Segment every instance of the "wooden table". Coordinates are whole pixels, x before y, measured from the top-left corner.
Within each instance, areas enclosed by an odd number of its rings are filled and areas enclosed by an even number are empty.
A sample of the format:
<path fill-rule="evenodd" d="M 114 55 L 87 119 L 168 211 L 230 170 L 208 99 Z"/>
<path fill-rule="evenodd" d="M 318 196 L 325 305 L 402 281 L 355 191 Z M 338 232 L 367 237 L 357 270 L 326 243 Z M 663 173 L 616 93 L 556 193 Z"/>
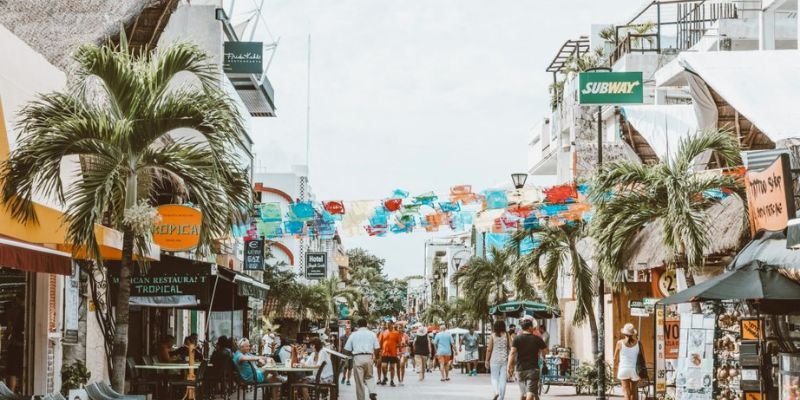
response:
<path fill-rule="evenodd" d="M 198 368 L 199 364 L 194 363 L 190 365 L 189 363 L 157 363 L 152 365 L 136 365 L 133 367 L 139 370 L 162 371 L 187 371 L 186 376 L 187 380 L 195 380 L 194 369 Z M 184 397 L 186 399 L 194 399 L 194 388 L 189 387 Z M 212 366 L 214 365 L 208 362 L 207 366 Z"/>
<path fill-rule="evenodd" d="M 318 367 L 288 367 L 284 365 L 277 365 L 273 366 L 269 366 L 260 368 L 264 371 L 273 372 L 285 373 L 298 372 L 313 372 L 317 371 Z"/>

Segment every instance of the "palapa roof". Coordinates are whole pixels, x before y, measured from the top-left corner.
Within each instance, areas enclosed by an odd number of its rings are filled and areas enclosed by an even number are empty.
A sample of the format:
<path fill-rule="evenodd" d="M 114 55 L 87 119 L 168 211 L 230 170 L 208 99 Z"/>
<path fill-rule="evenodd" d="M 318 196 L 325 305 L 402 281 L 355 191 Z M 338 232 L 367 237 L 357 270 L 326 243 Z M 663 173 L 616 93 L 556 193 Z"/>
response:
<path fill-rule="evenodd" d="M 704 253 L 708 256 L 729 253 L 734 253 L 742 247 L 746 236 L 749 232 L 743 223 L 744 209 L 743 202 L 733 195 L 724 199 L 719 203 L 712 206 L 707 210 L 708 220 L 711 225 L 710 233 L 711 243 Z M 647 269 L 663 265 L 667 257 L 667 249 L 662 244 L 661 222 L 654 222 L 644 227 L 628 246 L 628 250 L 624 256 L 627 261 L 625 268 L 630 270 Z"/>
<path fill-rule="evenodd" d="M 118 35 L 121 26 L 130 26 L 145 7 L 161 4 L 159 0 L 9 0 L 0 2 L 0 23 L 43 56 L 52 64 L 65 71 L 70 63 L 70 56 L 78 46 L 87 43 L 98 43 Z"/>

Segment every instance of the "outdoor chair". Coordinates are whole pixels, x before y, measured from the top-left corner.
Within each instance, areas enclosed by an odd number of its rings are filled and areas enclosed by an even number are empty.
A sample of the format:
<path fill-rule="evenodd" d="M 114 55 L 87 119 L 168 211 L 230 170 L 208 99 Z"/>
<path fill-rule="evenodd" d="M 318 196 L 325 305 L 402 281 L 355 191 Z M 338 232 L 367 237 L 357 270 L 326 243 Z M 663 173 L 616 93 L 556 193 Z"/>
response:
<path fill-rule="evenodd" d="M 334 379 L 332 383 L 321 383 L 320 385 L 325 388 L 328 388 L 330 397 L 330 399 L 338 399 L 339 391 L 340 380 L 340 376 L 343 370 L 341 363 L 333 361 L 333 357 L 339 357 L 331 353 L 333 365 Z M 346 358 L 341 360 L 346 361 Z"/>
<path fill-rule="evenodd" d="M 220 393 L 225 399 L 235 390 L 235 386 L 232 381 L 232 372 L 231 370 L 234 366 L 230 357 L 228 357 L 226 362 L 218 362 L 210 369 L 207 368 L 203 377 L 203 381 L 204 390 L 210 398 Z"/>
<path fill-rule="evenodd" d="M 135 367 L 136 365 L 133 357 L 126 358 L 127 376 L 130 377 L 130 388 L 133 393 L 138 393 L 137 389 L 142 387 L 146 388 L 144 393 L 147 393 L 147 389 L 153 387 L 157 398 L 158 396 L 162 381 L 156 376 L 143 376 Z M 107 389 L 112 389 L 109 385 Z"/>
<path fill-rule="evenodd" d="M 115 392 L 114 393 L 123 397 L 113 397 L 109 395 L 104 393 L 100 387 L 96 384 L 91 384 L 86 386 L 86 391 L 88 395 L 91 400 L 146 400 L 146 395 L 121 395 Z"/>
<path fill-rule="evenodd" d="M 186 379 L 170 381 L 167 382 L 167 392 L 171 399 L 174 394 L 173 391 L 176 388 L 180 389 L 184 391 L 189 387 L 195 387 L 195 398 L 199 400 L 203 400 L 204 398 L 205 389 L 203 385 L 206 371 L 208 366 L 208 362 L 204 360 L 201 363 L 198 369 L 195 380 L 188 380 Z"/>
<path fill-rule="evenodd" d="M 268 399 L 273 400 L 279 400 L 277 399 L 271 399 L 272 393 L 271 389 L 276 388 L 281 388 L 284 383 L 278 382 L 269 382 L 253 383 L 245 381 L 241 376 L 237 367 L 234 363 L 232 370 L 231 368 L 234 383 L 236 386 L 237 399 L 245 400 L 247 395 L 247 391 L 253 389 L 253 400 L 257 400 L 257 394 L 260 389 L 262 392 L 262 400 Z M 252 363 L 248 363 L 248 364 L 252 370 L 254 378 L 256 375 L 255 368 Z M 270 397 L 266 397 L 268 392 Z"/>
<path fill-rule="evenodd" d="M 307 383 L 303 382 L 299 383 L 294 383 L 290 385 L 290 400 L 302 399 L 302 393 L 299 397 L 297 393 L 299 389 L 307 389 L 311 394 L 311 398 L 315 400 L 320 400 L 321 393 L 324 391 L 331 399 L 336 386 L 320 383 L 321 373 L 327 362 L 323 361 L 321 365 L 319 366 L 315 375 L 314 383 Z"/>
<path fill-rule="evenodd" d="M 0 381 L 0 400 L 15 400 L 30 399 L 32 396 L 24 396 L 14 393 L 11 389 L 6 386 L 5 382 Z"/>

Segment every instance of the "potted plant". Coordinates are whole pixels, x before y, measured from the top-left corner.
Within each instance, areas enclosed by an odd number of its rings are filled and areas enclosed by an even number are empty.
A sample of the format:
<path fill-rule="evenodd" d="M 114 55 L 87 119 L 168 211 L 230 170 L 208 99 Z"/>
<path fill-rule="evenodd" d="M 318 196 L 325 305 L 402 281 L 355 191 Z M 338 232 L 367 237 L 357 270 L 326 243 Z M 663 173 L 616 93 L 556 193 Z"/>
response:
<path fill-rule="evenodd" d="M 61 393 L 69 399 L 74 399 L 77 397 L 81 399 L 86 399 L 87 395 L 84 388 L 91 376 L 91 374 L 82 362 L 76 360 L 71 366 L 63 366 L 61 372 L 62 384 L 61 389 Z"/>

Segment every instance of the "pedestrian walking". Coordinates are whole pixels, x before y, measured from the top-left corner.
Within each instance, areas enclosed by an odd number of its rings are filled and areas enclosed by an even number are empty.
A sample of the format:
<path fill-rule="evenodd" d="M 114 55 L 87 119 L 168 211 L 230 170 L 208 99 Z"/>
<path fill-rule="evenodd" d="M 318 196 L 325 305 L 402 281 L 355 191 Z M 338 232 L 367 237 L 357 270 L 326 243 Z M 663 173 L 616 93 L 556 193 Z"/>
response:
<path fill-rule="evenodd" d="M 385 386 L 388 380 L 392 387 L 396 386 L 394 382 L 395 376 L 399 374 L 398 368 L 399 364 L 399 352 L 402 342 L 403 337 L 401 333 L 397 331 L 393 322 L 389 322 L 387 331 L 378 339 L 381 347 L 381 354 L 382 372 L 383 380 L 377 383 Z M 390 381 L 386 378 L 391 377 Z"/>
<path fill-rule="evenodd" d="M 399 354 L 400 352 L 400 360 L 398 370 L 398 383 L 400 386 L 404 386 L 405 371 L 407 367 L 408 360 L 411 353 L 410 348 L 410 338 L 407 332 L 402 332 L 402 339 Z"/>
<path fill-rule="evenodd" d="M 455 355 L 457 355 L 452 337 L 453 336 L 446 332 L 446 326 L 442 323 L 439 328 L 439 332 L 434 338 L 434 344 L 436 348 L 436 356 L 438 360 L 440 372 L 442 377 L 441 380 L 442 382 L 450 380 L 449 375 L 450 363 Z"/>
<path fill-rule="evenodd" d="M 638 395 L 637 390 L 638 381 L 642 378 L 646 378 L 645 362 L 640 342 L 637 336 L 637 332 L 632 323 L 626 323 L 621 331 L 623 338 L 616 343 L 616 347 L 614 353 L 614 364 L 617 368 L 617 378 L 620 380 L 625 400 L 637 400 Z"/>
<path fill-rule="evenodd" d="M 470 325 L 468 334 L 465 334 L 462 340 L 462 345 L 464 353 L 464 361 L 467 365 L 469 376 L 477 376 L 477 369 L 479 361 L 478 348 L 478 335 Z"/>
<path fill-rule="evenodd" d="M 352 333 L 351 328 L 348 326 L 345 331 L 345 334 L 341 337 L 339 345 L 338 350 L 344 354 L 351 357 L 341 362 L 342 368 L 341 375 L 342 375 L 340 384 L 345 384 L 345 383 L 349 386 L 351 383 L 351 379 L 353 371 L 353 360 L 352 355 L 349 351 L 344 348 L 349 338 Z"/>
<path fill-rule="evenodd" d="M 485 366 L 490 371 L 492 385 L 495 392 L 494 400 L 504 400 L 507 383 L 507 369 L 508 359 L 511 343 L 510 335 L 506 331 L 505 321 L 499 320 L 494 322 L 492 335 L 490 336 L 486 354 Z"/>
<path fill-rule="evenodd" d="M 423 326 L 419 326 L 412 348 L 415 356 L 415 362 L 417 366 L 417 372 L 419 377 L 419 381 L 423 381 L 425 377 L 425 373 L 427 368 L 427 360 L 433 352 L 433 346 L 432 342 L 427 334 L 427 329 Z"/>
<path fill-rule="evenodd" d="M 353 354 L 354 364 L 354 370 L 356 389 L 356 396 L 357 400 L 365 400 L 364 391 L 365 385 L 369 391 L 369 398 L 373 400 L 377 399 L 376 387 L 373 378 L 373 366 L 375 358 L 378 358 L 380 354 L 380 346 L 377 336 L 367 328 L 367 320 L 362 318 L 357 321 L 358 330 L 351 334 L 345 345 L 345 349 Z"/>
<path fill-rule="evenodd" d="M 534 335 L 535 320 L 523 320 L 521 323 L 521 332 L 513 340 L 507 366 L 507 372 L 510 376 L 516 369 L 517 378 L 524 400 L 538 400 L 539 370 L 539 357 L 546 355 L 548 350 L 543 340 L 538 336 Z"/>

